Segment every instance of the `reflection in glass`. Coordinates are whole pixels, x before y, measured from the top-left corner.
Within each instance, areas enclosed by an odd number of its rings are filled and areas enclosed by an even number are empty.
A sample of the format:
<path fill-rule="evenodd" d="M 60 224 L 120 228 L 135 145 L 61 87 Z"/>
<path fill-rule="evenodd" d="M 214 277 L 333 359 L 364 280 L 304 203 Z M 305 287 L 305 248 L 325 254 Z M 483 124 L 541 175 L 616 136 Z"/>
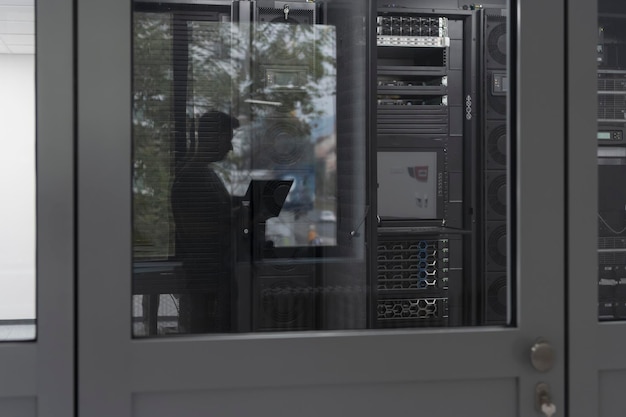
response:
<path fill-rule="evenodd" d="M 598 75 L 598 131 L 597 135 L 598 153 L 599 198 L 598 203 L 599 246 L 598 251 L 599 273 L 599 320 L 626 320 L 626 194 L 623 185 L 626 180 L 626 143 L 624 135 L 626 124 L 626 8 L 620 1 L 599 0 L 598 46 L 597 51 Z"/>
<path fill-rule="evenodd" d="M 268 22 L 231 24 L 227 8 L 214 7 L 206 12 L 201 6 L 196 14 L 166 10 L 158 12 L 138 11 L 134 13 L 133 106 L 134 282 L 134 334 L 227 332 L 269 328 L 315 328 L 316 314 L 292 312 L 315 305 L 317 280 L 310 276 L 321 272 L 320 250 L 327 248 L 337 254 L 359 255 L 363 240 L 355 237 L 345 249 L 338 248 L 336 80 L 336 32 L 333 26 Z M 363 213 L 363 190 L 355 200 L 347 193 L 344 199 L 346 220 L 350 220 L 355 210 Z M 350 150 L 351 134 L 344 141 L 347 149 L 359 156 L 364 143 Z M 176 307 L 163 317 L 164 302 Z M 303 5 L 313 13 L 315 5 Z M 362 169 L 359 165 L 344 170 Z M 364 282 L 357 289 L 364 292 Z"/>
<path fill-rule="evenodd" d="M 0 190 L 2 197 L 0 208 L 0 228 L 1 232 L 0 249 L 0 341 L 34 339 L 36 314 L 35 303 L 36 270 L 35 261 L 36 228 L 35 207 L 36 186 L 35 181 L 35 62 L 34 33 L 34 2 L 4 3 L 0 2 L 0 124 L 2 128 L 0 160 Z"/>
<path fill-rule="evenodd" d="M 272 218 L 267 225 L 265 238 L 276 246 L 301 246 L 305 245 L 332 246 L 336 244 L 336 181 L 336 143 L 335 98 L 336 94 L 335 31 L 333 27 L 279 23 L 265 23 L 254 27 L 253 62 L 254 87 L 250 98 L 252 122 L 249 127 L 256 133 L 251 135 L 256 148 L 252 150 L 252 171 L 259 177 L 267 176 L 293 181 L 279 216 Z"/>
<path fill-rule="evenodd" d="M 170 334 L 429 327 L 508 324 L 508 147 L 507 99 L 509 91 L 507 9 L 475 9 L 462 16 L 456 10 L 413 12 L 399 9 L 380 11 L 373 27 L 367 27 L 365 3 L 320 2 L 294 1 L 285 8 L 264 0 L 221 5 L 135 3 L 133 63 L 133 336 L 152 336 Z M 370 42 L 369 31 L 376 31 L 376 42 Z"/>

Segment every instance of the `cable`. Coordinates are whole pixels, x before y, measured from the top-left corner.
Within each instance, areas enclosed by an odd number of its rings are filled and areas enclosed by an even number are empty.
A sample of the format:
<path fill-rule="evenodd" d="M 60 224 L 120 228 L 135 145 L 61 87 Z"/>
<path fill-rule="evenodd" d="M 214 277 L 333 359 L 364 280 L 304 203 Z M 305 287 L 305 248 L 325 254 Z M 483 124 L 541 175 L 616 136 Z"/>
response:
<path fill-rule="evenodd" d="M 354 230 L 352 230 L 349 234 L 349 238 L 352 239 L 353 237 L 357 237 L 361 236 L 359 230 L 365 221 L 369 212 L 370 208 L 368 204 L 365 209 L 365 211 L 360 221 L 357 225 Z"/>
<path fill-rule="evenodd" d="M 602 216 L 598 213 L 598 217 L 603 224 L 613 233 L 617 235 L 619 235 L 626 231 L 626 227 L 625 227 L 619 231 L 617 231 L 610 226 Z"/>

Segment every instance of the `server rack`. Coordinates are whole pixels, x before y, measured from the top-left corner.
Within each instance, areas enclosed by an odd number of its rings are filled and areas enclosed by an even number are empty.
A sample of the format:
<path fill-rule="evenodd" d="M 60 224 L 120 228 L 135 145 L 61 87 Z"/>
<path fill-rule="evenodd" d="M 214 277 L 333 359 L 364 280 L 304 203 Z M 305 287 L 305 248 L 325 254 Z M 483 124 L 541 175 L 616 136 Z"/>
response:
<path fill-rule="evenodd" d="M 472 310 L 475 303 L 474 263 L 476 234 L 474 228 L 472 208 L 475 204 L 475 176 L 473 172 L 476 135 L 476 52 L 473 34 L 475 27 L 475 12 L 457 9 L 439 10 L 417 8 L 424 2 L 407 2 L 400 5 L 387 6 L 379 3 L 377 20 L 376 61 L 376 177 L 373 181 L 376 198 L 376 230 L 371 279 L 371 326 L 380 328 L 472 325 Z"/>
<path fill-rule="evenodd" d="M 599 319 L 603 321 L 622 320 L 626 318 L 626 218 L 625 214 L 626 194 L 620 186 L 626 178 L 626 141 L 625 137 L 626 123 L 624 117 L 626 113 L 626 34 L 626 17 L 622 6 L 617 2 L 603 1 L 599 3 L 598 52 L 597 58 L 598 66 L 598 131 L 597 135 L 598 151 L 598 174 L 599 178 L 598 213 L 598 280 L 599 292 L 598 309 Z"/>

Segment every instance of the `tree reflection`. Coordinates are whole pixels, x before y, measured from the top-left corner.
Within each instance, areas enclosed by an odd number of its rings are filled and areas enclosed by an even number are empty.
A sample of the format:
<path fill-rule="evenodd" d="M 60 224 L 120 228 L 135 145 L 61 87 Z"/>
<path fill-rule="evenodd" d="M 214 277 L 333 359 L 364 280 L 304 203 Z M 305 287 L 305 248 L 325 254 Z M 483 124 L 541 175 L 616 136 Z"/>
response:
<path fill-rule="evenodd" d="M 173 237 L 169 198 L 171 184 L 175 174 L 173 113 L 183 111 L 187 116 L 185 148 L 191 156 L 197 143 L 196 123 L 199 117 L 211 109 L 235 115 L 242 122 L 233 141 L 234 151 L 214 168 L 232 195 L 243 195 L 252 177 L 295 177 L 300 189 L 292 189 L 293 193 L 285 209 L 306 214 L 313 208 L 335 210 L 336 174 L 335 96 L 336 81 L 335 31 L 333 27 L 271 23 L 249 25 L 188 20 L 186 26 L 186 54 L 178 54 L 171 13 L 134 13 L 133 75 L 133 138 L 134 248 L 136 257 L 165 257 L 173 255 Z M 174 59 L 187 61 L 188 74 L 186 86 L 176 85 L 173 75 Z M 175 88 L 186 88 L 186 109 L 174 108 L 173 93 Z M 305 209 L 297 205 L 308 199 L 311 203 Z"/>

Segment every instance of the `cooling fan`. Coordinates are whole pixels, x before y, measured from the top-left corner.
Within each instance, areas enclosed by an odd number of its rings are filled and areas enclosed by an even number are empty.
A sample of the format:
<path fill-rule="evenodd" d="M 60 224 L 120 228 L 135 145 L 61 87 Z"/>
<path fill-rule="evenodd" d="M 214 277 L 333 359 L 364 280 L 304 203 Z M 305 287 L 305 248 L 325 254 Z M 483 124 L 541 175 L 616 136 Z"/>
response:
<path fill-rule="evenodd" d="M 507 140 L 507 134 L 506 125 L 501 122 L 488 122 L 486 129 L 486 149 L 488 157 L 486 161 L 487 167 L 491 169 L 498 168 L 503 168 L 506 164 Z"/>

